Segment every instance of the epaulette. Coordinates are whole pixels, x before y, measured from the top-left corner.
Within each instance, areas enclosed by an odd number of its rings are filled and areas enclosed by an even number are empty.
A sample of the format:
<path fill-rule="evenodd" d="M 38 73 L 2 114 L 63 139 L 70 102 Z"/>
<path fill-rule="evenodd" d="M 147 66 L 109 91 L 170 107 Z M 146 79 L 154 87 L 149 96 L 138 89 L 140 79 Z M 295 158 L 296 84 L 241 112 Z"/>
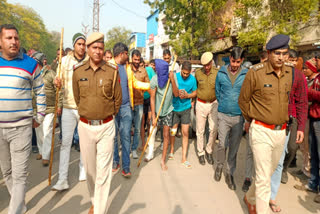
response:
<path fill-rule="evenodd" d="M 294 64 L 293 64 L 290 62 L 286 62 L 284 63 L 286 66 L 295 67 Z"/>
<path fill-rule="evenodd" d="M 81 61 L 81 62 L 74 65 L 73 68 L 74 71 L 78 68 L 82 66 L 84 63 L 84 61 Z"/>
<path fill-rule="evenodd" d="M 108 62 L 105 64 L 112 68 L 116 70 L 118 70 L 118 66 L 112 63 Z"/>
<path fill-rule="evenodd" d="M 252 66 L 252 69 L 256 71 L 261 69 L 265 66 L 264 65 L 263 63 L 259 63 L 257 64 Z"/>

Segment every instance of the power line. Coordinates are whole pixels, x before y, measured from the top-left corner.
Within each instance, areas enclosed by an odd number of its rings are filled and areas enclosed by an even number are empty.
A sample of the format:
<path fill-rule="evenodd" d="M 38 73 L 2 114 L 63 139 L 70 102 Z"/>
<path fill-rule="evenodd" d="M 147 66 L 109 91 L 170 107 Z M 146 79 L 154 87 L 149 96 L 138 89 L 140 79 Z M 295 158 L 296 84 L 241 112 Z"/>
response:
<path fill-rule="evenodd" d="M 126 8 L 115 1 L 113 0 L 111 0 L 112 2 L 122 9 L 137 16 L 138 17 L 145 19 L 147 18 L 145 17 L 144 17 L 131 10 Z"/>

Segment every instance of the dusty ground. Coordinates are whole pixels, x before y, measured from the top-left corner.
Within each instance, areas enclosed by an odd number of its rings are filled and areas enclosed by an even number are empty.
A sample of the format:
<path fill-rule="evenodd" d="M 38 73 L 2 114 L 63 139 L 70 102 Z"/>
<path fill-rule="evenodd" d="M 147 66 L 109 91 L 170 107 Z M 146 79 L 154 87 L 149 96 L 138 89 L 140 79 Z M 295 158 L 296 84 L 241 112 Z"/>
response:
<path fill-rule="evenodd" d="M 190 139 L 189 160 L 192 165 L 192 169 L 186 169 L 180 164 L 181 152 L 181 139 L 177 138 L 176 144 L 175 159 L 168 161 L 168 171 L 163 173 L 160 169 L 160 153 L 159 142 L 157 142 L 156 158 L 147 164 L 143 162 L 139 168 L 136 167 L 137 159 L 131 162 L 132 177 L 128 179 L 123 178 L 120 173 L 115 174 L 112 181 L 108 204 L 109 208 L 108 214 L 181 214 L 209 214 L 247 213 L 243 200 L 244 194 L 241 189 L 244 177 L 244 165 L 246 142 L 242 139 L 238 157 L 238 164 L 235 179 L 237 186 L 237 191 L 230 191 L 224 181 L 224 176 L 219 183 L 215 182 L 213 178 L 213 168 L 209 165 L 201 166 L 198 162 L 195 152 L 195 139 Z M 69 178 L 70 190 L 61 193 L 51 191 L 47 181 L 48 169 L 41 166 L 41 162 L 34 159 L 36 155 L 32 153 L 30 161 L 30 173 L 28 180 L 26 199 L 28 210 L 27 214 L 46 214 L 50 213 L 55 214 L 70 214 L 87 213 L 91 205 L 85 182 L 78 182 L 78 173 L 79 153 L 72 148 L 69 172 Z M 315 194 L 297 190 L 293 186 L 300 183 L 299 178 L 289 175 L 289 182 L 285 185 L 281 184 L 279 193 L 277 199 L 282 209 L 282 213 L 298 214 L 311 213 L 320 213 L 320 205 L 313 202 Z M 0 213 L 7 213 L 7 210 L 10 198 L 3 180 L 0 174 Z M 53 185 L 57 180 L 57 173 L 59 144 L 55 149 L 53 172 Z M 292 172 L 298 169 L 291 169 Z"/>

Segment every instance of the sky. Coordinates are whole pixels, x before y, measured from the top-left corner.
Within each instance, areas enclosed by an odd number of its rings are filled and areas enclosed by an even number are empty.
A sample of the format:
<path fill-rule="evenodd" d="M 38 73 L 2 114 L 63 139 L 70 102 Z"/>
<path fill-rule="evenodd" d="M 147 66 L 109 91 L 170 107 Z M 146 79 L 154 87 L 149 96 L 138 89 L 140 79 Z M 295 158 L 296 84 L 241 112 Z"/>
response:
<path fill-rule="evenodd" d="M 32 8 L 41 16 L 48 31 L 54 31 L 61 32 L 61 28 L 64 27 L 64 48 L 72 46 L 72 38 L 75 33 L 82 32 L 82 24 L 89 25 L 88 29 L 90 29 L 88 36 L 92 32 L 93 14 L 93 0 L 8 0 L 9 3 L 18 3 Z M 146 28 L 147 24 L 146 19 L 150 14 L 151 10 L 149 6 L 143 3 L 143 0 L 100 0 L 100 32 L 106 34 L 107 31 L 116 26 L 122 26 L 134 32 L 146 32 Z"/>

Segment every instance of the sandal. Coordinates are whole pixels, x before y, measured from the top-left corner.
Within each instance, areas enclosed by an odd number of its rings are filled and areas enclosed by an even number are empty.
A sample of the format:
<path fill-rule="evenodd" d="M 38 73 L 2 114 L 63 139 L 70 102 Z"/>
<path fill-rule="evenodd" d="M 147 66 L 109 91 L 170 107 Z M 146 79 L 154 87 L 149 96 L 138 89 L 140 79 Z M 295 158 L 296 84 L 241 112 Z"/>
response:
<path fill-rule="evenodd" d="M 184 162 L 180 164 L 184 165 L 186 168 L 190 169 L 191 168 L 191 164 L 187 161 Z"/>
<path fill-rule="evenodd" d="M 173 160 L 174 158 L 174 154 L 173 153 L 169 153 L 168 158 L 168 160 Z"/>
<path fill-rule="evenodd" d="M 281 210 L 280 206 L 275 203 L 269 203 L 269 206 L 272 211 L 272 212 L 277 213 L 281 212 Z"/>

